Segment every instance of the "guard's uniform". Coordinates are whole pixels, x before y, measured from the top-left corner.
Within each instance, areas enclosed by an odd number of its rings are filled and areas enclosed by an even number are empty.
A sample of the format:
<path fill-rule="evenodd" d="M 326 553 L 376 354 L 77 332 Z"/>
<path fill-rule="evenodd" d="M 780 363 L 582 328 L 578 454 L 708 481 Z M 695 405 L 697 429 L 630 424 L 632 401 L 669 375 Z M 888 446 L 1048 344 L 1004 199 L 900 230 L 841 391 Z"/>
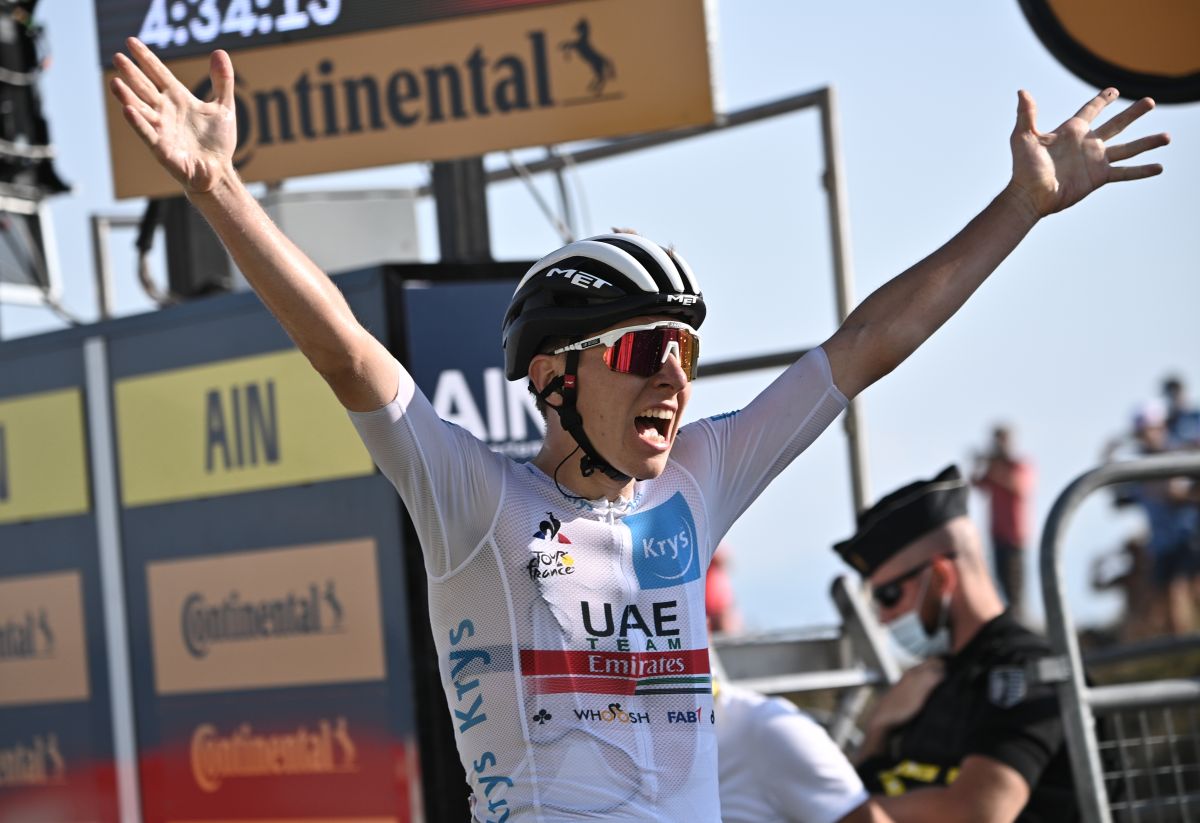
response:
<path fill-rule="evenodd" d="M 1016 770 L 1031 788 L 1030 800 L 1017 819 L 1021 823 L 1067 823 L 1077 818 L 1077 809 L 1058 705 L 1052 687 L 1029 685 L 1024 664 L 1050 654 L 1046 641 L 1018 624 L 1007 611 L 985 625 L 963 650 L 946 660 L 945 677 L 928 698 L 923 708 L 909 723 L 894 730 L 886 740 L 883 752 L 859 765 L 859 772 L 870 793 L 895 795 L 923 787 L 948 785 L 956 779 L 963 760 L 970 755 L 986 756 Z"/>

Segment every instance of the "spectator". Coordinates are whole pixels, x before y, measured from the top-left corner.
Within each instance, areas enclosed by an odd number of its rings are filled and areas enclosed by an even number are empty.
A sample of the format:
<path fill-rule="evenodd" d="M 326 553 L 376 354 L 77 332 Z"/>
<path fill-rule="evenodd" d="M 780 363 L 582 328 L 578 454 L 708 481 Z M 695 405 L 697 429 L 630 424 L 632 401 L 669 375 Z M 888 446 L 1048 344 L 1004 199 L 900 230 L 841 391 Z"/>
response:
<path fill-rule="evenodd" d="M 883 809 L 899 823 L 937 821 L 1070 821 L 1077 815 L 1076 802 L 1054 689 L 1029 683 L 1025 676 L 1026 665 L 1051 653 L 1044 640 L 1018 624 L 1006 610 L 987 571 L 978 531 L 966 516 L 968 489 L 957 468 L 952 465 L 931 480 L 915 482 L 888 495 L 859 517 L 857 533 L 834 549 L 868 579 L 877 611 L 898 644 L 923 660 L 882 696 L 867 719 L 865 736 L 857 758 L 858 772 Z"/>
<path fill-rule="evenodd" d="M 1162 385 L 1162 393 L 1167 404 L 1166 415 L 1166 425 L 1169 447 L 1173 449 L 1187 449 L 1200 448 L 1200 410 L 1189 403 L 1184 385 L 1179 377 L 1173 375 L 1165 379 Z"/>
<path fill-rule="evenodd" d="M 728 569 L 728 544 L 723 542 L 717 547 L 707 573 L 705 592 L 706 614 L 710 633 L 736 634 L 742 632 L 743 624 L 741 615 L 736 605 L 734 592 Z"/>
<path fill-rule="evenodd" d="M 1115 633 L 1116 642 L 1127 643 L 1143 640 L 1162 634 L 1166 614 L 1155 594 L 1152 582 L 1150 557 L 1144 535 L 1128 538 L 1119 548 L 1096 557 L 1093 562 L 1091 584 L 1094 591 L 1118 590 L 1124 595 L 1124 606 Z"/>
<path fill-rule="evenodd" d="M 990 452 L 978 458 L 972 480 L 973 484 L 988 495 L 990 504 L 989 522 L 995 572 L 1003 595 L 1018 620 L 1025 617 L 1025 556 L 1029 533 L 1029 510 L 1034 481 L 1034 470 L 1030 462 L 1016 456 L 1013 449 L 1011 429 L 1000 424 L 994 428 Z"/>
<path fill-rule="evenodd" d="M 1200 525 L 1200 510 L 1196 503 L 1196 491 L 1188 478 L 1176 477 L 1130 484 L 1122 499 L 1139 504 L 1146 517 L 1149 531 L 1148 546 L 1151 559 L 1152 580 L 1158 597 L 1164 605 L 1166 612 L 1166 629 L 1169 634 L 1178 635 L 1191 631 L 1194 620 L 1191 585 L 1191 578 L 1198 573 L 1195 542 Z M 1171 450 L 1167 409 L 1161 404 L 1153 402 L 1144 405 L 1134 418 L 1134 433 L 1142 455 L 1162 454 Z"/>

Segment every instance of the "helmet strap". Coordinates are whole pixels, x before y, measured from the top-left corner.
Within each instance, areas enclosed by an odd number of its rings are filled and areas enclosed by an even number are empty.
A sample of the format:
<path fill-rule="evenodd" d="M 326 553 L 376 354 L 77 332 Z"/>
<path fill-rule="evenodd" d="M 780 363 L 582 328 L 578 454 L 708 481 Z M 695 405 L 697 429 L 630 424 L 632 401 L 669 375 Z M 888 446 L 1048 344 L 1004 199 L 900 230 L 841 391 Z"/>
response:
<path fill-rule="evenodd" d="M 558 414 L 563 429 L 569 433 L 584 453 L 580 460 L 580 470 L 583 477 L 589 477 L 597 470 L 616 482 L 628 482 L 631 478 L 615 468 L 599 455 L 584 431 L 582 418 L 577 408 L 577 373 L 579 353 L 576 349 L 566 352 L 566 366 L 564 375 L 555 377 L 537 396 Z M 551 404 L 547 401 L 548 395 L 559 392 L 562 399 L 558 405 Z"/>

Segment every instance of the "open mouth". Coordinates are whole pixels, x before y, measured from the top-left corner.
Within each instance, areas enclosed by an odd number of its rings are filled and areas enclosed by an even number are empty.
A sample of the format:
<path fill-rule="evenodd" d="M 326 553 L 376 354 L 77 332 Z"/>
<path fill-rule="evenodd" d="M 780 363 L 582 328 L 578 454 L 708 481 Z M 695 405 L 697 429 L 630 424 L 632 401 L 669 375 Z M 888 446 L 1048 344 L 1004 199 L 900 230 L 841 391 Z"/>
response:
<path fill-rule="evenodd" d="M 646 409 L 637 415 L 633 421 L 639 438 L 645 442 L 657 445 L 665 445 L 674 417 L 674 412 L 666 409 Z"/>

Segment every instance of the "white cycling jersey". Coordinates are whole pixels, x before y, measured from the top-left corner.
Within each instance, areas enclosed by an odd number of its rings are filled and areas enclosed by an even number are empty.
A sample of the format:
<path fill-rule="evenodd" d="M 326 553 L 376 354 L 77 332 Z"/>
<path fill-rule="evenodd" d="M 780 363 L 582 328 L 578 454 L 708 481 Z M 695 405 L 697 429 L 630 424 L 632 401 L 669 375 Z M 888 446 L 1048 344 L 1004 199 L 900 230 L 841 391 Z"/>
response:
<path fill-rule="evenodd" d="M 375 412 L 350 414 L 374 459 L 399 492 L 417 528 L 428 576 L 430 618 L 460 756 L 473 794 L 473 817 L 482 822 L 586 820 L 720 821 L 717 756 L 704 604 L 704 574 L 718 541 L 767 484 L 843 410 L 847 401 L 832 383 L 828 360 L 819 347 L 798 361 L 743 410 L 682 426 L 662 476 L 635 484 L 632 499 L 613 502 L 569 500 L 539 468 L 499 455 L 464 430 L 439 418 L 402 367 L 397 399 Z"/>

